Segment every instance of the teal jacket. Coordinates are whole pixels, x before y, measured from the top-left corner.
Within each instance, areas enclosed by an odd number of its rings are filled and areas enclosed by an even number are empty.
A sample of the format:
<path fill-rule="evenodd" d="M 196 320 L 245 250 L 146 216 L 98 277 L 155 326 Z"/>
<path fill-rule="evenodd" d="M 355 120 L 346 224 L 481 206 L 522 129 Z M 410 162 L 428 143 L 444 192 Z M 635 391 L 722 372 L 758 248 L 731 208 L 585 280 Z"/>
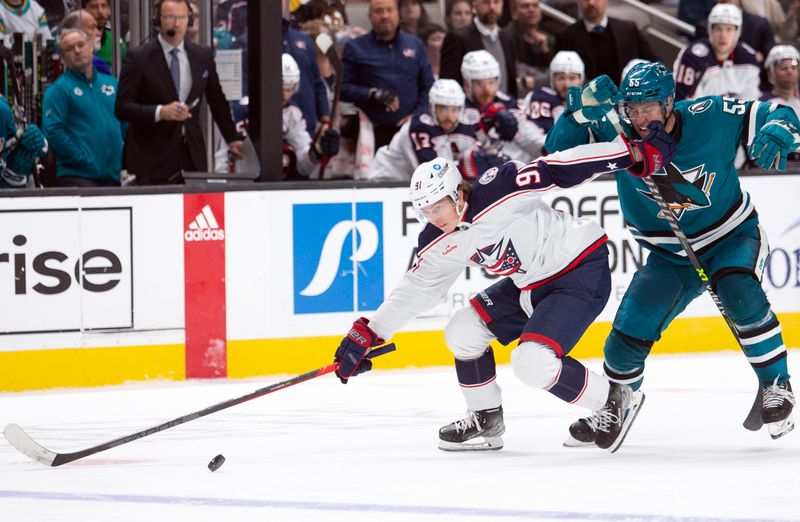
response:
<path fill-rule="evenodd" d="M 57 156 L 57 176 L 75 176 L 89 178 L 111 178 L 120 181 L 124 129 L 114 113 L 118 82 L 116 78 L 99 72 L 94 68 L 91 82 L 84 74 L 67 70 L 46 90 L 43 102 L 43 131 L 51 148 Z"/>

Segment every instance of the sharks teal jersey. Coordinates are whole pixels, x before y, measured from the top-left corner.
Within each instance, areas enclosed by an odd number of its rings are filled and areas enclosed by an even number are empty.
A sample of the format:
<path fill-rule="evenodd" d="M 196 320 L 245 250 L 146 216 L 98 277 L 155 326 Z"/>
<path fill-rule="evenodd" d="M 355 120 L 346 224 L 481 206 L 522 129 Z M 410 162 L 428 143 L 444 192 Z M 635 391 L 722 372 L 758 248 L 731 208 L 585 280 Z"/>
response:
<path fill-rule="evenodd" d="M 702 255 L 740 226 L 755 225 L 758 221 L 756 209 L 749 195 L 742 191 L 734 164 L 739 145 L 748 146 L 757 132 L 768 120 L 787 120 L 796 126 L 800 124 L 793 110 L 780 105 L 755 101 L 743 101 L 732 98 L 713 96 L 691 101 L 676 102 L 675 109 L 676 124 L 672 134 L 678 145 L 670 164 L 652 176 L 679 221 L 681 227 L 697 254 Z M 665 219 L 659 217 L 659 208 L 643 181 L 623 171 L 616 173 L 617 190 L 626 225 L 636 239 L 645 247 L 669 258 L 687 260 L 686 255 Z M 547 150 L 561 150 L 579 142 L 587 143 L 590 139 L 589 131 L 561 117 L 548 135 Z M 616 133 L 607 129 L 603 134 L 612 136 Z M 628 136 L 633 136 L 633 130 L 627 127 Z"/>

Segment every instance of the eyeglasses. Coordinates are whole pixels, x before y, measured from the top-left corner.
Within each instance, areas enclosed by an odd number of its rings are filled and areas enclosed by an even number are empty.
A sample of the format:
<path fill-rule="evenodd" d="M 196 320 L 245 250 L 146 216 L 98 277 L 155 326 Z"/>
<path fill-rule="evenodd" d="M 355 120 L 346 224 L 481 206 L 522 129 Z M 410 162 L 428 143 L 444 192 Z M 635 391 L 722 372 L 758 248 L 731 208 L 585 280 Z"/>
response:
<path fill-rule="evenodd" d="M 171 23 L 173 23 L 177 21 L 182 21 L 180 22 L 188 21 L 189 17 L 188 15 L 161 15 L 161 18 Z"/>

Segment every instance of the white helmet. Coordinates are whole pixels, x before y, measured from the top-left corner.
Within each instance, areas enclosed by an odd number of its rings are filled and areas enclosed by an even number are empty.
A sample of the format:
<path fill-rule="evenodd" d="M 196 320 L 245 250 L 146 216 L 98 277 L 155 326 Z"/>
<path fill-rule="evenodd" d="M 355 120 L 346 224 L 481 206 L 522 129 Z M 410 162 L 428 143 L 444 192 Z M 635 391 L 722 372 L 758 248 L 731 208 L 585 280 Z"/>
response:
<path fill-rule="evenodd" d="M 498 62 L 487 50 L 479 50 L 469 52 L 463 56 L 461 67 L 461 73 L 463 78 L 468 81 L 500 77 L 500 67 Z"/>
<path fill-rule="evenodd" d="M 410 199 L 416 212 L 418 220 L 422 223 L 428 222 L 422 212 L 423 208 L 437 202 L 446 197 L 450 197 L 457 205 L 458 199 L 458 187 L 462 180 L 460 173 L 454 163 L 444 158 L 439 158 L 420 164 L 414 171 L 411 177 L 410 188 Z"/>
<path fill-rule="evenodd" d="M 792 59 L 796 64 L 800 63 L 800 53 L 793 45 L 775 45 L 769 52 L 764 63 L 764 68 L 768 69 L 777 63 L 785 59 Z"/>
<path fill-rule="evenodd" d="M 585 77 L 585 68 L 584 63 L 576 51 L 569 51 L 563 50 L 556 53 L 549 65 L 550 73 L 550 84 L 551 88 L 555 89 L 554 80 L 555 73 L 576 73 L 580 74 L 582 83 Z"/>
<path fill-rule="evenodd" d="M 435 105 L 459 107 L 462 112 L 465 102 L 465 95 L 461 87 L 456 80 L 449 79 L 438 79 L 433 84 L 429 91 L 429 103 L 430 113 L 434 121 L 438 124 L 435 111 Z"/>
<path fill-rule="evenodd" d="M 737 33 L 737 39 L 738 41 L 738 36 L 741 32 L 742 22 L 742 12 L 740 8 L 734 4 L 722 3 L 723 4 L 718 3 L 711 10 L 708 17 L 708 28 L 709 34 L 713 25 L 720 24 L 727 24 L 736 26 L 738 30 Z"/>
<path fill-rule="evenodd" d="M 289 53 L 282 53 L 282 86 L 285 88 L 289 88 L 298 85 L 300 81 L 300 70 L 298 65 L 294 58 Z"/>

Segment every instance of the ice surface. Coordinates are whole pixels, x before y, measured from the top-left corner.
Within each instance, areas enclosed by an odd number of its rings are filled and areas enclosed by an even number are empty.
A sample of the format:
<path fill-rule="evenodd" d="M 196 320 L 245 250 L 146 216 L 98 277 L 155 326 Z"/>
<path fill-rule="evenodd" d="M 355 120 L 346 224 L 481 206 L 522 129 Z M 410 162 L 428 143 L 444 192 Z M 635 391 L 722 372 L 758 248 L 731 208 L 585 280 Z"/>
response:
<path fill-rule="evenodd" d="M 569 424 L 585 411 L 517 382 L 508 366 L 498 368 L 507 428 L 504 450 L 480 454 L 444 453 L 436 448 L 438 427 L 463 416 L 464 405 L 452 368 L 374 372 L 354 378 L 346 387 L 328 375 L 55 469 L 31 461 L 0 439 L 0 521 L 162 521 L 171 520 L 227 522 L 256 520 L 319 521 L 603 520 L 618 521 L 800 520 L 800 428 L 774 442 L 764 429 L 754 434 L 740 427 L 755 395 L 756 379 L 741 354 L 733 353 L 650 357 L 644 387 L 648 399 L 623 446 L 615 455 L 596 448 L 567 449 L 561 446 Z M 64 452 L 82 449 L 246 393 L 281 379 L 272 377 L 258 380 L 142 384 L 84 390 L 0 394 L 0 427 L 15 421 L 47 449 Z M 221 452 L 227 462 L 214 474 L 206 468 L 208 461 Z M 602 362 L 593 359 L 588 366 L 599 371 Z M 790 370 L 800 354 L 790 351 Z"/>

